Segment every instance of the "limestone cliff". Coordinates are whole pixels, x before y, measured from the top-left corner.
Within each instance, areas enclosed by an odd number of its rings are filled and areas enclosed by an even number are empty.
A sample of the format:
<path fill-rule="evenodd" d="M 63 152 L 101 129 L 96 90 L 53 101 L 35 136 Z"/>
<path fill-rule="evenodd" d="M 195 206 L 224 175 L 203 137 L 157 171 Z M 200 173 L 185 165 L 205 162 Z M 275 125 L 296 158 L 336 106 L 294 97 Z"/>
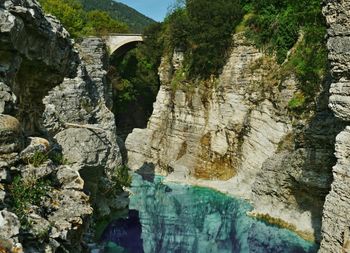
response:
<path fill-rule="evenodd" d="M 169 174 L 168 180 L 183 181 L 208 186 L 250 200 L 256 209 L 253 214 L 266 217 L 271 216 L 281 223 L 297 231 L 306 238 L 319 240 L 322 210 L 324 199 L 329 190 L 332 178 L 331 169 L 335 161 L 333 153 L 334 138 L 341 126 L 327 107 L 328 88 L 326 83 L 307 112 L 300 116 L 296 115 L 289 110 L 288 103 L 297 91 L 297 80 L 292 73 L 288 75 L 280 75 L 282 67 L 275 63 L 274 59 L 262 53 L 241 34 L 235 34 L 233 40 L 233 48 L 229 59 L 218 80 L 210 80 L 199 85 L 189 84 L 174 88 L 177 70 L 181 68 L 181 54 L 175 53 L 171 59 L 164 59 L 160 69 L 160 75 L 162 83 L 147 129 L 136 129 L 127 137 L 126 144 L 128 151 L 128 164 L 133 169 L 152 169 L 156 171 Z"/>
<path fill-rule="evenodd" d="M 328 47 L 329 53 L 328 57 L 331 65 L 332 81 L 330 92 L 329 105 L 336 117 L 346 122 L 347 127 L 336 137 L 335 152 L 337 162 L 333 169 L 333 181 L 331 191 L 327 196 L 323 211 L 322 228 L 322 240 L 319 252 L 325 253 L 332 252 L 337 253 L 350 252 L 350 215 L 349 211 L 350 203 L 350 185 L 349 160 L 350 130 L 349 126 L 350 116 L 350 99 L 349 95 L 350 87 L 350 25 L 350 1 L 325 1 L 325 5 L 323 11 L 329 26 L 328 31 Z"/>
<path fill-rule="evenodd" d="M 8 0 L 0 2 L 0 251 L 33 252 L 81 252 L 86 246 L 82 242 L 89 226 L 93 211 L 99 218 L 108 215 L 112 210 L 127 206 L 127 199 L 118 197 L 114 181 L 115 171 L 122 163 L 117 140 L 114 115 L 110 110 L 111 102 L 111 89 L 106 80 L 108 61 L 107 51 L 102 40 L 97 38 L 87 38 L 78 45 L 74 45 L 67 32 L 54 17 L 44 15 L 38 3 L 34 0 Z"/>

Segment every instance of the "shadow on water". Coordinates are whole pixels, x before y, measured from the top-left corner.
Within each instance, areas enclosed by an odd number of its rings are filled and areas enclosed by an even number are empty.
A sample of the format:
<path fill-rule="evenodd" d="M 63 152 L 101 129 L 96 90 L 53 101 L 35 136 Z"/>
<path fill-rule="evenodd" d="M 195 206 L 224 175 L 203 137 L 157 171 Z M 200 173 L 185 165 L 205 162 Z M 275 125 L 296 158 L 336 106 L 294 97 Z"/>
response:
<path fill-rule="evenodd" d="M 127 218 L 123 219 L 119 219 L 112 222 L 108 226 L 104 231 L 102 235 L 100 240 L 103 242 L 111 242 L 116 244 L 120 246 L 128 252 L 133 253 L 143 253 L 143 242 L 141 238 L 142 229 L 139 216 L 139 212 L 136 210 L 129 210 L 129 214 Z"/>
<path fill-rule="evenodd" d="M 144 163 L 139 169 L 135 171 L 138 174 L 142 177 L 142 180 L 147 181 L 151 183 L 153 183 L 155 178 L 155 165 L 152 163 Z"/>
<path fill-rule="evenodd" d="M 163 177 L 154 176 L 152 167 L 146 166 L 140 171 L 148 173 L 133 174 L 132 194 L 130 198 L 130 206 L 129 217 L 112 221 L 102 234 L 101 242 L 108 245 L 105 252 L 124 252 L 137 253 L 141 252 L 152 253 L 166 253 L 170 252 L 189 253 L 298 253 L 312 253 L 316 252 L 312 244 L 301 239 L 291 232 L 253 219 L 246 214 L 252 207 L 245 201 L 232 198 L 224 194 L 205 188 L 163 182 Z M 112 243 L 114 248 L 107 248 Z"/>

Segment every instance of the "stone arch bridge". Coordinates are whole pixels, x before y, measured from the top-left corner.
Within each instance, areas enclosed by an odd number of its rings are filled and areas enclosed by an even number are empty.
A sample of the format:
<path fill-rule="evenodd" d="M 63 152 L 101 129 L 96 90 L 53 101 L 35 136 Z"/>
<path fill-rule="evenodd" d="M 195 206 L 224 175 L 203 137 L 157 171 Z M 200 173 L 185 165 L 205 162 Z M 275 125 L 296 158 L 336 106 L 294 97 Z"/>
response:
<path fill-rule="evenodd" d="M 106 36 L 105 35 L 104 39 L 109 51 L 109 54 L 114 56 L 118 56 L 122 55 L 132 48 L 136 47 L 137 44 L 143 42 L 143 38 L 142 34 L 110 34 Z"/>

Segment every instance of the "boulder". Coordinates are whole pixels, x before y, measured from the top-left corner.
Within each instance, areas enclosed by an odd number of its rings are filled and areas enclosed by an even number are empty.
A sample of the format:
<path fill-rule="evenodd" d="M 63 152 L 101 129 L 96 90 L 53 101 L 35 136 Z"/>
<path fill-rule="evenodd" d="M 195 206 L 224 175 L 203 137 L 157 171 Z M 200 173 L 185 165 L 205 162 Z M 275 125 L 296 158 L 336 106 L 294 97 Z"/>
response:
<path fill-rule="evenodd" d="M 10 115 L 0 114 L 0 154 L 6 154 L 20 151 L 22 144 L 22 137 L 21 126 L 18 120 Z"/>

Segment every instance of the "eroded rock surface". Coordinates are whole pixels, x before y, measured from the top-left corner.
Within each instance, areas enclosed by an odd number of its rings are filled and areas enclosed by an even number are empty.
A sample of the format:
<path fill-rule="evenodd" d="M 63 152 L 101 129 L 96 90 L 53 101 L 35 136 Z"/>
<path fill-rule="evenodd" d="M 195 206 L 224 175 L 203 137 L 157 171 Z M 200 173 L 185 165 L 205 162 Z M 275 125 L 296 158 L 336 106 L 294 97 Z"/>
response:
<path fill-rule="evenodd" d="M 349 236 L 350 220 L 350 215 L 349 211 L 350 203 L 350 173 L 349 175 L 350 132 L 349 125 L 336 137 L 335 152 L 337 162 L 333 169 L 333 181 L 331 190 L 326 199 L 324 207 L 322 223 L 322 240 L 319 252 L 325 253 L 332 252 L 337 253 L 350 252 Z M 350 120 L 350 28 L 350 1 L 326 1 L 323 12 L 328 24 L 328 41 L 327 45 L 329 52 L 328 57 L 331 65 L 332 81 L 330 92 L 329 106 L 337 117 L 341 119 L 348 125 Z"/>
<path fill-rule="evenodd" d="M 78 57 L 68 33 L 58 21 L 58 20 L 51 16 L 45 16 L 36 1 L 26 0 L 7 1 L 7 0 L 0 3 L 0 32 L 1 36 L 0 45 L 0 67 L 1 96 L 5 99 L 1 103 L 2 110 L 6 113 L 15 113 L 28 133 L 32 134 L 42 130 L 41 121 L 41 114 L 44 109 L 41 100 L 49 90 L 61 82 L 65 76 L 75 76 Z M 15 97 L 19 102 L 15 112 L 12 104 Z M 10 91 L 5 87 L 10 87 Z"/>
<path fill-rule="evenodd" d="M 330 188 L 332 178 L 331 169 L 335 162 L 333 151 L 334 139 L 341 126 L 327 107 L 328 92 L 319 93 L 315 107 L 309 113 L 300 117 L 295 117 L 288 108 L 288 103 L 298 91 L 296 78 L 291 74 L 282 78 L 277 74 L 281 67 L 246 40 L 242 34 L 235 34 L 231 55 L 218 80 L 212 80 L 200 85 L 191 84 L 179 87 L 171 77 L 181 66 L 181 57 L 176 53 L 173 59 L 164 59 L 160 67 L 160 75 L 162 83 L 147 129 L 136 129 L 127 137 L 126 144 L 128 152 L 128 165 L 135 170 L 153 170 L 163 173 L 169 174 L 167 181 L 184 181 L 205 186 L 209 186 L 252 201 L 257 213 L 271 216 L 285 221 L 293 226 L 309 239 L 319 239 L 322 210 L 324 199 Z M 328 87 L 323 88 L 328 91 Z"/>
<path fill-rule="evenodd" d="M 92 206 L 99 207 L 95 213 L 101 216 L 108 215 L 112 209 L 121 208 L 128 204 L 124 195 L 122 203 L 107 200 L 116 196 L 112 190 L 115 185 L 113 179 L 115 171 L 122 162 L 117 141 L 114 114 L 110 111 L 111 103 L 111 87 L 106 80 L 106 72 L 108 65 L 108 56 L 103 40 L 95 38 L 88 38 L 75 48 L 69 35 L 55 17 L 44 15 L 37 1 L 27 0 L 0 1 L 0 210 L 0 245 L 16 252 L 81 252 L 83 236 L 87 229 L 93 212 Z M 95 199 L 102 186 L 105 194 Z M 28 191 L 27 195 L 23 197 L 23 190 Z"/>

